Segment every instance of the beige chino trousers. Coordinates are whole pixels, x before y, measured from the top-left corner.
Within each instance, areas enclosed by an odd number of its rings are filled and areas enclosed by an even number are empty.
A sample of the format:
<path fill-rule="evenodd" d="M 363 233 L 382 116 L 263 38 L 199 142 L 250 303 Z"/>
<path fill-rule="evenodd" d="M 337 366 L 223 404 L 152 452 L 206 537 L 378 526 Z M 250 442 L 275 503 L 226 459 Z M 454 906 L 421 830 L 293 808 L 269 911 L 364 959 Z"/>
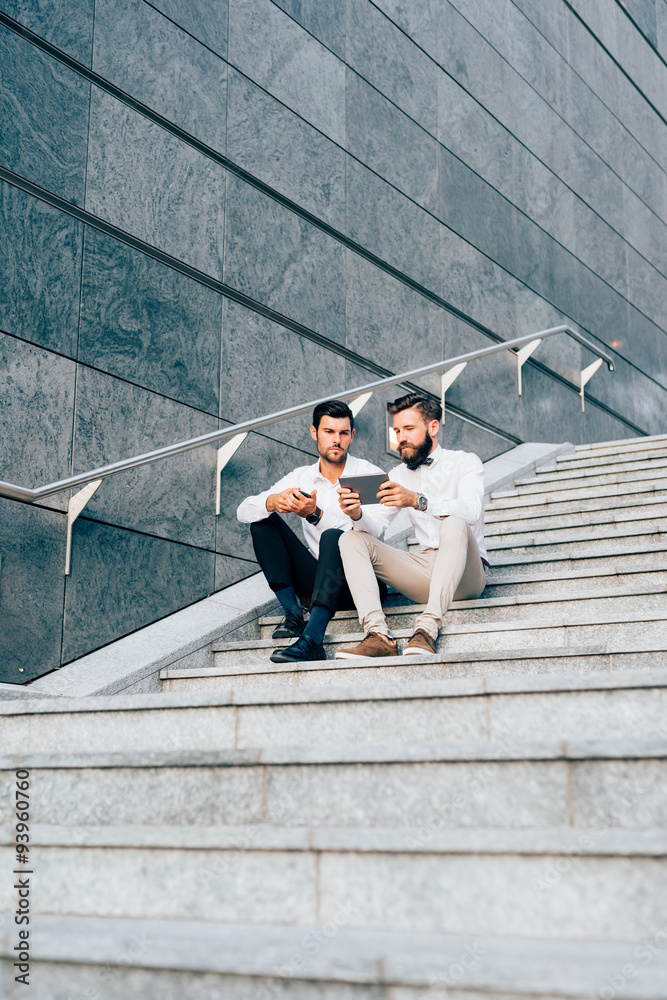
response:
<path fill-rule="evenodd" d="M 485 568 L 470 526 L 459 516 L 447 516 L 441 523 L 438 549 L 429 549 L 415 554 L 394 548 L 364 532 L 352 530 L 343 533 L 338 541 L 347 582 L 355 603 L 361 624 L 366 633 L 375 632 L 390 635 L 380 598 L 378 579 L 390 584 L 409 599 L 427 607 L 416 619 L 415 630 L 422 628 L 435 639 L 452 600 L 474 599 L 480 596 L 486 584 Z"/>

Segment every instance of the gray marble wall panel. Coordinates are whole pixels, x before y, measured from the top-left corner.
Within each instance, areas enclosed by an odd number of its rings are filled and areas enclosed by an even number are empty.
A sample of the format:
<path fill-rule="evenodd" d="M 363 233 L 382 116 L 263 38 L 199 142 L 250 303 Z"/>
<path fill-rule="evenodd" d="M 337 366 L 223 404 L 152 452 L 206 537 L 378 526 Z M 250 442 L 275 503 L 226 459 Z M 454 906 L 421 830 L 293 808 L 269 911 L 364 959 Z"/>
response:
<path fill-rule="evenodd" d="M 664 0 L 643 0 L 625 0 L 624 8 L 626 12 L 645 37 L 654 48 L 659 49 L 658 26 L 658 17 L 657 10 L 664 7 Z"/>
<path fill-rule="evenodd" d="M 443 321 L 446 314 L 443 310 L 352 252 L 346 251 L 346 301 L 347 347 L 364 357 L 382 359 L 382 364 L 396 373 L 441 360 L 443 356 Z"/>
<path fill-rule="evenodd" d="M 27 27 L 32 31 L 87 66 L 91 66 L 94 11 L 95 0 L 59 0 L 55 4 L 45 0 L 1 0 L 0 10 Z"/>
<path fill-rule="evenodd" d="M 79 205 L 83 205 L 90 87 L 88 83 L 3 26 L 0 30 L 0 118 L 3 122 L 0 138 L 0 163 L 7 168 Z"/>
<path fill-rule="evenodd" d="M 517 296 L 522 284 L 473 246 L 444 226 L 440 226 L 442 274 L 442 295 L 451 304 L 506 339 L 516 335 L 518 321 L 517 308 Z M 531 293 L 531 299 L 538 297 Z"/>
<path fill-rule="evenodd" d="M 408 198 L 362 164 L 348 156 L 346 164 L 347 202 L 347 235 L 402 272 L 435 292 L 440 292 L 441 274 L 439 262 L 440 223 Z"/>
<path fill-rule="evenodd" d="M 338 355 L 232 302 L 226 301 L 224 310 L 220 394 L 220 413 L 222 418 L 234 423 L 268 414 L 340 391 L 345 387 L 344 360 Z M 315 456 L 316 448 L 310 434 L 310 414 L 265 427 L 262 433 L 281 442 L 285 442 Z"/>
<path fill-rule="evenodd" d="M 151 6 L 157 9 L 191 35 L 223 58 L 227 57 L 228 29 L 228 0 L 152 0 Z"/>
<path fill-rule="evenodd" d="M 199 409 L 218 415 L 220 347 L 222 323 L 222 296 L 209 288 L 89 227 L 85 234 L 78 360 Z"/>
<path fill-rule="evenodd" d="M 217 555 L 215 563 L 215 591 L 221 590 L 258 573 L 260 568 L 257 563 L 249 560 L 239 559 L 224 555 Z"/>
<path fill-rule="evenodd" d="M 513 0 L 524 14 L 548 39 L 561 56 L 567 60 L 571 67 L 623 124 L 628 133 L 635 137 L 644 148 L 664 165 L 667 161 L 667 137 L 660 129 L 656 129 L 654 116 L 650 114 L 644 100 L 633 84 L 612 61 L 587 30 L 564 4 L 546 5 L 537 0 Z"/>
<path fill-rule="evenodd" d="M 251 79 L 340 145 L 345 141 L 345 69 L 339 59 L 269 0 L 230 0 L 229 61 Z"/>
<path fill-rule="evenodd" d="M 228 182 L 224 279 L 226 283 L 246 293 L 283 314 L 306 325 L 334 341 L 343 342 L 345 335 L 344 257 L 342 245 L 241 180 L 230 175 Z"/>
<path fill-rule="evenodd" d="M 570 0 L 571 7 L 579 14 L 591 31 L 601 42 L 639 88 L 657 108 L 663 117 L 667 116 L 667 69 L 639 31 L 633 29 L 621 6 L 613 0 L 601 0 L 595 5 L 586 4 L 579 0 Z"/>
<path fill-rule="evenodd" d="M 281 8 L 310 33 L 342 59 L 345 58 L 346 41 L 345 20 L 345 5 L 344 0 L 331 4 L 323 3 L 319 0 L 274 0 L 277 6 Z"/>
<path fill-rule="evenodd" d="M 433 57 L 437 57 L 437 0 L 420 0 L 419 4 L 408 0 L 377 0 L 376 6 L 382 9 L 387 16 L 413 39 L 416 43 Z"/>
<path fill-rule="evenodd" d="M 2 289 L 0 300 L 0 328 L 9 333 L 67 356 L 76 356 L 82 237 L 83 228 L 80 223 L 7 184 L 0 184 L 0 285 Z"/>
<path fill-rule="evenodd" d="M 331 225 L 342 230 L 345 224 L 345 154 L 342 149 L 247 78 L 230 67 L 228 86 L 227 152 L 231 160 Z"/>
<path fill-rule="evenodd" d="M 216 548 L 218 553 L 252 561 L 254 557 L 249 525 L 238 521 L 236 515 L 237 506 L 248 496 L 256 495 L 267 489 L 293 470 L 314 464 L 317 459 L 317 454 L 308 454 L 293 447 L 289 443 L 272 440 L 254 432 L 246 440 L 223 471 L 221 481 L 221 514 L 218 519 Z M 299 518 L 289 513 L 285 518 L 297 535 L 303 540 Z"/>
<path fill-rule="evenodd" d="M 0 383 L 5 389 L 0 396 L 0 438 L 3 442 L 2 457 L 2 479 L 21 486 L 34 487 L 58 480 L 67 476 L 70 470 L 75 378 L 75 362 L 7 335 L 0 335 Z"/>
<path fill-rule="evenodd" d="M 93 88 L 85 209 L 216 278 L 221 279 L 224 224 L 225 171 L 206 156 L 189 147 L 110 96 Z"/>
<path fill-rule="evenodd" d="M 192 135 L 221 153 L 225 153 L 227 65 L 222 59 L 142 0 L 96 0 L 93 69 L 98 73 Z"/>
<path fill-rule="evenodd" d="M 78 372 L 73 466 L 75 472 L 81 472 L 205 434 L 218 428 L 218 419 L 102 373 L 80 366 Z M 190 451 L 165 461 L 127 471 L 105 481 L 86 508 L 88 515 L 105 522 L 190 544 L 212 549 L 214 544 L 215 446 L 211 445 Z"/>
<path fill-rule="evenodd" d="M 55 668 L 60 664 L 63 607 L 65 582 L 64 574 L 66 519 L 62 514 L 0 498 L 0 553 L 2 560 L 0 579 L 0 682 L 21 684 Z"/>
<path fill-rule="evenodd" d="M 437 204 L 438 170 L 438 144 L 431 136 L 353 71 L 348 70 L 346 77 L 346 147 L 352 155 L 429 211 L 435 211 Z"/>
<path fill-rule="evenodd" d="M 68 662 L 123 635 L 140 628 L 214 592 L 215 553 L 94 522 L 82 516 L 75 524 L 73 534 L 71 574 L 67 582 L 63 636 L 63 662 Z"/>
<path fill-rule="evenodd" d="M 516 274 L 518 213 L 515 208 L 492 187 L 444 148 L 440 146 L 440 201 L 438 214 L 442 222 L 512 273 Z"/>
<path fill-rule="evenodd" d="M 347 0 L 347 62 L 356 72 L 434 136 L 437 128 L 437 65 L 383 13 L 366 0 Z"/>

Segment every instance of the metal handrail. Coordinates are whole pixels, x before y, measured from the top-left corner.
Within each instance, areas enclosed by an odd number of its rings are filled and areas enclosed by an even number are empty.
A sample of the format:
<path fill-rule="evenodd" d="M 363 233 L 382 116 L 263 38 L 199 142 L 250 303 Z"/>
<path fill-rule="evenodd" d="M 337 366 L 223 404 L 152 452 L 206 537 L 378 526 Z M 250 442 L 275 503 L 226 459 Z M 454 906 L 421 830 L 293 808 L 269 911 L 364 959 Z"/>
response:
<path fill-rule="evenodd" d="M 212 432 L 140 455 L 122 460 L 33 489 L 0 481 L 0 496 L 27 502 L 35 502 L 72 488 L 103 480 L 121 472 L 168 458 L 203 446 L 221 442 L 287 419 L 307 413 L 320 403 L 335 399 L 346 401 L 365 394 L 371 395 L 379 389 L 438 372 L 443 372 L 474 360 L 508 350 L 520 349 L 560 333 L 566 333 L 599 358 L 595 365 L 606 362 L 610 371 L 614 371 L 614 363 L 610 354 L 599 348 L 569 326 L 564 325 L 500 343 L 449 359 L 336 393 L 251 420 L 244 421 L 227 428 Z M 583 384 L 581 390 L 583 403 Z"/>

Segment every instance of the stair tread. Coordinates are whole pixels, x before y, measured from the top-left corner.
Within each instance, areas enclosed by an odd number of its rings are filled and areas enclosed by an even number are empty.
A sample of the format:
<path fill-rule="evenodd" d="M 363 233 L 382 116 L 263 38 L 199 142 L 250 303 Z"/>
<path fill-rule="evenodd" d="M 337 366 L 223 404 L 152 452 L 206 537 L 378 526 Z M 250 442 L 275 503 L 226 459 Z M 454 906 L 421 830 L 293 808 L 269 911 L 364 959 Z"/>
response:
<path fill-rule="evenodd" d="M 137 769 L 199 767 L 249 767 L 275 765 L 280 766 L 328 764 L 472 761 L 654 760 L 667 759 L 667 735 L 656 737 L 639 736 L 590 740 L 581 739 L 519 740 L 508 741 L 488 738 L 420 741 L 397 743 L 393 741 L 371 744 L 327 744 L 307 746 L 268 745 L 263 747 L 152 751 L 56 752 L 26 752 L 20 763 L 33 770 L 110 769 Z M 15 770 L 16 755 L 0 753 L 0 770 Z M 0 828 L 13 841 L 13 829 L 9 823 Z"/>
<path fill-rule="evenodd" d="M 571 673 L 450 678 L 401 682 L 399 689 L 394 683 L 380 682 L 362 687 L 349 685 L 336 688 L 329 687 L 245 689 L 198 692 L 182 691 L 73 698 L 57 698 L 38 704 L 32 701 L 0 703 L 0 716 L 49 715 L 82 715 L 104 713 L 145 713 L 196 708 L 324 703 L 382 701 L 403 701 L 450 698 L 607 691 L 662 688 L 667 687 L 667 666 L 637 670 L 623 670 L 597 671 L 586 674 Z"/>
<path fill-rule="evenodd" d="M 561 603 L 565 600 L 564 595 L 556 593 L 550 594 L 531 593 L 523 595 L 508 595 L 504 597 L 480 598 L 472 600 L 451 602 L 450 610 L 460 610 L 523 605 Z M 611 591 L 604 589 L 593 589 L 568 595 L 567 600 L 576 601 L 606 599 L 667 593 L 667 577 L 664 581 L 638 586 L 627 585 Z M 413 605 L 395 605 L 384 609 L 386 613 L 392 616 L 421 613 L 426 605 L 411 604 Z M 338 611 L 331 620 L 338 621 L 350 619 L 357 620 L 357 611 Z M 260 626 L 269 627 L 278 624 L 284 619 L 280 616 L 267 616 L 259 619 Z"/>
<path fill-rule="evenodd" d="M 124 973 L 117 956 L 126 954 L 129 941 L 139 940 L 145 943 L 141 956 L 134 959 L 131 968 L 164 969 L 271 978 L 298 953 L 300 960 L 298 971 L 292 973 L 293 981 L 340 983 L 346 991 L 354 984 L 379 984 L 433 987 L 433 983 L 450 981 L 452 967 L 457 966 L 456 987 L 480 990 L 492 998 L 497 992 L 505 998 L 515 988 L 521 995 L 577 997 L 597 993 L 609 972 L 629 964 L 638 971 L 623 989 L 626 1000 L 656 1000 L 662 995 L 667 969 L 667 952 L 657 946 L 650 964 L 637 966 L 636 941 L 577 940 L 480 934 L 472 942 L 469 934 L 353 929 L 345 927 L 343 916 L 336 934 L 326 940 L 326 948 L 304 949 L 303 942 L 308 933 L 321 934 L 321 927 L 206 922 L 198 920 L 65 916 L 36 914 L 31 917 L 31 950 L 35 961 L 87 963 L 115 967 L 118 978 Z M 13 943 L 8 932 L 0 940 L 0 953 L 11 957 Z M 475 961 L 461 962 L 462 955 Z"/>
<path fill-rule="evenodd" d="M 347 852 L 406 854 L 418 853 L 439 854 L 549 854 L 572 853 L 572 844 L 577 844 L 577 857 L 622 856 L 667 857 L 667 830 L 660 828 L 602 828 L 581 827 L 531 828 L 455 827 L 431 832 L 428 840 L 419 840 L 418 827 L 360 827 L 244 825 L 240 826 L 197 826 L 194 839 L 192 825 L 53 825 L 33 823 L 31 827 L 31 842 L 36 848 L 65 847 L 77 851 L 102 847 L 163 849 L 172 850 L 237 850 L 243 837 L 249 842 L 242 851 Z M 14 844 L 14 830 L 8 825 L 0 830 L 0 844 Z"/>

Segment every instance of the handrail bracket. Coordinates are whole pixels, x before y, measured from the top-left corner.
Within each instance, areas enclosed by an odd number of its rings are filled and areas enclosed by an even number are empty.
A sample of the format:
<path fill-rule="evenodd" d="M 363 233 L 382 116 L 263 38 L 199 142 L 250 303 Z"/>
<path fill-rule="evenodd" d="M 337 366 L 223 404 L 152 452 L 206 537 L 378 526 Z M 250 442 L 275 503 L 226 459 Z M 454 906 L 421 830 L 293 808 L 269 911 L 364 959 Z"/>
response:
<path fill-rule="evenodd" d="M 69 499 L 67 509 L 67 535 L 66 546 L 65 577 L 70 575 L 71 562 L 72 528 L 74 523 L 103 481 L 101 478 L 90 483 Z"/>

